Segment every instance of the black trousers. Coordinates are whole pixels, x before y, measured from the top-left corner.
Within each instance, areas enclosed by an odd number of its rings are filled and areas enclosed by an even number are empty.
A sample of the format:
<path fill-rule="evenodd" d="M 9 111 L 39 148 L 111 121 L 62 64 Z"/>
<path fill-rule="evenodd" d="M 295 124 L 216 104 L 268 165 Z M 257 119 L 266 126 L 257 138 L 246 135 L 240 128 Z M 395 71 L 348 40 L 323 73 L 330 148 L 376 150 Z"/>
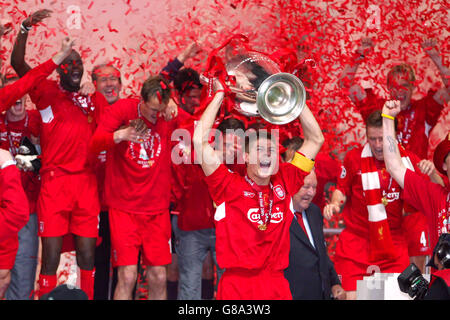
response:
<path fill-rule="evenodd" d="M 108 212 L 106 211 L 100 212 L 99 230 L 99 234 L 102 238 L 101 244 L 96 248 L 95 255 L 95 265 L 94 294 L 94 300 L 112 300 L 117 282 L 117 268 L 113 269 L 112 277 L 110 274 L 111 266 L 111 243 Z"/>

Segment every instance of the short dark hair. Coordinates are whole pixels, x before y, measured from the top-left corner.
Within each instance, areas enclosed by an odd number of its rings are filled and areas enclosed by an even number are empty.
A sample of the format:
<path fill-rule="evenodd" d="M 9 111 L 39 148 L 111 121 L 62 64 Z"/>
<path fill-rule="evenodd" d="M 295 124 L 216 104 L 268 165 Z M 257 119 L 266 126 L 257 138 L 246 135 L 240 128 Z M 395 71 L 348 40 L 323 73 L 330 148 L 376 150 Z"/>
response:
<path fill-rule="evenodd" d="M 381 110 L 376 110 L 369 115 L 366 121 L 366 131 L 368 127 L 370 127 L 381 128 L 382 126 L 383 120 L 381 114 L 382 113 Z M 395 130 L 397 130 L 398 121 L 396 117 L 394 121 L 395 123 Z"/>
<path fill-rule="evenodd" d="M 408 81 L 413 82 L 416 80 L 415 75 L 414 69 L 408 64 L 405 63 L 399 64 L 392 67 L 388 73 L 387 78 L 388 85 L 393 74 L 399 74 L 406 73 L 408 76 Z"/>
<path fill-rule="evenodd" d="M 294 137 L 286 139 L 282 142 L 282 146 L 286 148 L 290 148 L 294 150 L 297 150 L 303 145 L 304 139 L 298 136 L 294 136 Z"/>
<path fill-rule="evenodd" d="M 261 130 L 253 130 L 251 131 L 247 130 L 245 137 L 245 152 L 248 153 L 250 148 L 250 143 L 254 141 L 258 141 L 261 138 L 265 138 L 268 140 L 272 140 L 272 136 L 270 132 L 268 130 L 264 129 L 259 129 Z M 252 138 L 256 138 L 257 139 L 252 139 Z"/>
<path fill-rule="evenodd" d="M 143 84 L 141 91 L 141 96 L 145 102 L 148 102 L 151 97 L 156 96 L 160 99 L 161 103 L 168 103 L 171 96 L 171 91 L 168 80 L 160 75 L 152 76 L 147 79 Z"/>
<path fill-rule="evenodd" d="M 231 117 L 221 121 L 217 129 L 218 130 L 224 134 L 226 133 L 226 130 L 235 130 L 242 129 L 244 132 L 246 129 L 244 124 L 241 120 Z"/>
<path fill-rule="evenodd" d="M 180 94 L 183 94 L 185 91 L 193 89 L 201 89 L 203 85 L 201 84 L 198 72 L 191 68 L 184 68 L 178 72 L 173 81 L 174 87 Z"/>
<path fill-rule="evenodd" d="M 304 140 L 304 139 L 298 136 L 293 136 L 295 137 L 285 139 L 282 143 L 282 146 L 287 149 L 290 149 L 296 151 L 300 149 L 303 144 Z M 286 151 L 281 154 L 281 155 L 284 160 L 286 160 Z"/>

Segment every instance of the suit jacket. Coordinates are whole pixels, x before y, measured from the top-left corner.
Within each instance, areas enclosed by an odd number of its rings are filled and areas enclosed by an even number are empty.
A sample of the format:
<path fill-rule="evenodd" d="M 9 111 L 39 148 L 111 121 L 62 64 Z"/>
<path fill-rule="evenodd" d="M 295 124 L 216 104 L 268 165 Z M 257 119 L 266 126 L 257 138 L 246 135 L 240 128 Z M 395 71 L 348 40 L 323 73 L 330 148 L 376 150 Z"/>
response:
<path fill-rule="evenodd" d="M 311 244 L 306 233 L 302 229 L 297 219 L 293 219 L 290 228 L 290 243 L 289 266 L 284 272 L 285 276 L 289 283 L 293 299 L 302 300 L 314 300 L 331 299 L 331 287 L 340 283 L 339 279 L 333 264 L 328 255 L 323 233 L 323 217 L 319 207 L 312 203 L 305 211 L 314 241 L 315 249 Z"/>

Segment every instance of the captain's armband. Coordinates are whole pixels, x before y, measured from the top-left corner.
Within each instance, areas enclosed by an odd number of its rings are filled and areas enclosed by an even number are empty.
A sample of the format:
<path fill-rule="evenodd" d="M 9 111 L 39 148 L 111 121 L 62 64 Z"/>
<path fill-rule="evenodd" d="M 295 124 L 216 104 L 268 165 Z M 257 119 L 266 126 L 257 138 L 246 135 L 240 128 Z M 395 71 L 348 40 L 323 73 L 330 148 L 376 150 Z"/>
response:
<path fill-rule="evenodd" d="M 302 154 L 298 152 L 295 152 L 295 154 L 293 158 L 290 163 L 300 169 L 308 173 L 311 172 L 314 167 L 315 161 L 312 160 L 307 158 L 307 157 Z"/>

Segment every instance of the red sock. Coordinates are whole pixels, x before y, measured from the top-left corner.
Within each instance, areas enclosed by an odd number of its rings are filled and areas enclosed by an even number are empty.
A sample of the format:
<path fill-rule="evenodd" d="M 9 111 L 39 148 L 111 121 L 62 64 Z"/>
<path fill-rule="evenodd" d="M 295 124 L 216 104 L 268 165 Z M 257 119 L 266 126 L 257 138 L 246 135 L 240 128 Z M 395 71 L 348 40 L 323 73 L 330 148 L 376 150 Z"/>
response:
<path fill-rule="evenodd" d="M 87 294 L 89 300 L 93 300 L 94 290 L 94 283 L 95 269 L 91 270 L 86 270 L 80 269 L 80 286 L 83 291 Z"/>
<path fill-rule="evenodd" d="M 55 275 L 46 275 L 40 274 L 39 277 L 38 284 L 39 282 L 38 298 L 40 299 L 43 295 L 48 293 L 52 291 L 56 286 L 57 282 L 57 276 Z"/>

